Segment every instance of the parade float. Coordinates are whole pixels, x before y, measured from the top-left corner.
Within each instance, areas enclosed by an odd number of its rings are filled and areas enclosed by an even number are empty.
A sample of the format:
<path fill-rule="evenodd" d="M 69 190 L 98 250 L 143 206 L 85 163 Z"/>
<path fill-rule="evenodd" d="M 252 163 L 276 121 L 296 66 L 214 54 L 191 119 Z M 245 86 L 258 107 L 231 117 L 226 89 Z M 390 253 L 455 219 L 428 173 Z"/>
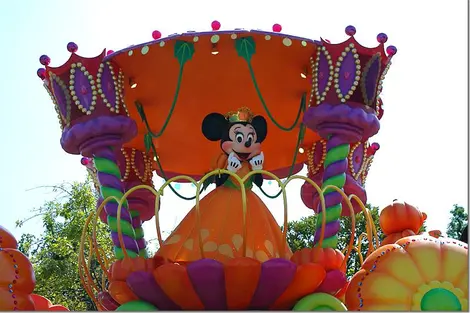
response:
<path fill-rule="evenodd" d="M 468 245 L 462 242 L 418 232 L 427 215 L 407 203 L 395 202 L 385 209 L 380 221 L 387 238 L 381 243 L 366 207 L 365 183 L 374 155 L 381 146 L 368 140 L 379 131 L 383 111 L 381 93 L 384 79 L 397 49 L 393 46 L 384 47 L 388 37 L 382 33 L 377 36 L 378 47 L 368 48 L 356 42 L 354 26 L 346 27 L 347 40 L 337 44 L 323 39 L 319 41 L 283 34 L 281 25 L 275 24 L 270 32 L 258 30 L 222 30 L 219 21 L 213 21 L 212 31 L 175 34 L 165 37 L 155 30 L 152 41 L 114 52 L 109 50 L 91 58 L 79 56 L 77 44 L 71 42 L 66 46 L 72 55 L 64 65 L 52 68 L 50 57 L 40 56 L 42 66 L 37 73 L 54 103 L 62 133 L 60 143 L 67 153 L 83 156 L 82 162 L 95 179 L 96 188 L 101 194 L 95 214 L 87 219 L 80 248 L 80 274 L 84 288 L 100 310 L 280 310 L 385 310 L 468 310 Z M 300 196 L 305 205 L 318 215 L 313 247 L 291 253 L 286 241 L 288 204 L 285 188 L 294 178 L 304 180 Z M 346 276 L 346 263 L 354 246 L 355 214 L 365 214 L 369 252 L 360 269 L 349 281 Z M 184 200 L 195 200 L 196 204 L 169 236 L 163 239 L 160 229 L 160 215 L 179 208 L 165 205 L 164 193 L 173 192 Z M 258 190 L 267 195 L 263 187 L 264 180 L 279 184 L 279 192 L 275 195 L 284 206 L 283 228 L 279 227 L 266 205 L 252 190 Z M 142 223 L 154 218 L 160 249 L 152 256 L 147 255 Z M 340 220 L 344 215 L 352 219 L 351 239 L 344 253 L 337 249 Z M 97 258 L 105 274 L 106 290 L 98 290 L 87 265 L 91 257 Z M 109 226 L 114 247 L 99 247 L 96 241 L 96 224 L 102 222 Z M 192 197 L 182 196 L 171 184 L 176 182 L 194 184 L 196 192 Z M 156 191 L 151 180 L 156 174 L 166 182 Z M 115 260 L 106 260 L 102 249 L 113 249 Z M 306 177 L 297 174 L 305 166 L 309 169 Z M 216 187 L 209 192 L 205 189 L 212 184 Z"/>

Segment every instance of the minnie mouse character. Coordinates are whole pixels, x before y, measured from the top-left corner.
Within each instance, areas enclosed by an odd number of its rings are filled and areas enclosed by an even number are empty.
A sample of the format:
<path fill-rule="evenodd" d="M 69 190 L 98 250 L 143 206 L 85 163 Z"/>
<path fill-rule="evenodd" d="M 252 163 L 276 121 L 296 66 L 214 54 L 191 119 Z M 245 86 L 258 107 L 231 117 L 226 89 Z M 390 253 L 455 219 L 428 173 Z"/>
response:
<path fill-rule="evenodd" d="M 263 182 L 262 174 L 255 174 L 245 181 L 246 205 L 246 235 L 244 239 L 242 195 L 238 181 L 228 174 L 221 174 L 214 177 L 217 188 L 204 197 L 199 204 L 200 230 L 197 226 L 196 208 L 193 208 L 166 240 L 156 254 L 178 263 L 194 261 L 203 257 L 225 262 L 232 258 L 243 256 L 243 240 L 246 240 L 246 256 L 255 258 L 262 262 L 272 258 L 282 257 L 289 259 L 291 252 L 275 219 L 262 201 L 251 189 L 253 183 L 260 187 Z M 220 141 L 222 152 L 217 159 L 213 169 L 227 169 L 242 178 L 252 170 L 262 170 L 264 162 L 264 155 L 261 149 L 261 144 L 267 136 L 267 123 L 263 116 L 254 116 L 250 109 L 244 107 L 236 111 L 223 115 L 219 113 L 211 113 L 204 118 L 202 125 L 202 132 L 207 139 L 213 141 Z M 199 247 L 199 234 L 202 240 L 202 256 Z"/>
<path fill-rule="evenodd" d="M 227 162 L 226 169 L 242 177 L 249 172 L 249 166 L 253 170 L 262 170 L 264 161 L 264 155 L 261 149 L 261 144 L 267 136 L 267 123 L 263 116 L 254 116 L 248 108 L 244 107 L 235 112 L 230 112 L 224 116 L 219 113 L 212 113 L 206 116 L 202 124 L 202 132 L 207 139 L 213 141 L 220 141 L 221 148 L 225 155 L 221 156 L 223 162 L 224 157 L 227 157 Z M 223 174 L 215 176 L 215 181 L 217 188 L 227 182 L 229 174 Z M 251 181 L 261 188 L 263 182 L 263 178 L 261 174 L 254 174 Z"/>

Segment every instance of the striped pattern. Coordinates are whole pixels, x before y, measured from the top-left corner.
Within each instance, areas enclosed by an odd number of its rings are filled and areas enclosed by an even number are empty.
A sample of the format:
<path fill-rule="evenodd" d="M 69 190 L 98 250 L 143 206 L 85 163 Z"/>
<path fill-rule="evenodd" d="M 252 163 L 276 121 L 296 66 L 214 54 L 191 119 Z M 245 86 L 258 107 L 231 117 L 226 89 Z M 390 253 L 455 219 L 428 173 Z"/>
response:
<path fill-rule="evenodd" d="M 94 154 L 94 162 L 97 172 L 98 180 L 100 184 L 100 191 L 103 199 L 113 196 L 119 199 L 123 198 L 123 188 L 121 182 L 121 176 L 119 168 L 116 162 L 115 154 L 111 148 L 104 148 Z M 127 200 L 123 202 L 121 209 L 121 218 L 120 223 L 124 245 L 129 256 L 134 258 L 138 255 L 140 250 L 136 240 L 137 237 L 132 224 L 132 218 L 128 210 Z M 125 256 L 119 242 L 117 230 L 117 219 L 118 203 L 112 199 L 104 206 L 108 217 L 108 224 L 111 230 L 111 236 L 114 246 L 114 252 L 117 259 L 121 259 Z"/>
<path fill-rule="evenodd" d="M 346 179 L 347 163 L 347 157 L 349 153 L 350 145 L 338 136 L 332 135 L 327 142 L 327 152 L 324 164 L 325 172 L 324 170 L 322 188 L 331 185 L 343 189 Z M 329 189 L 324 193 L 325 199 L 326 222 L 324 239 L 322 243 L 322 248 L 337 248 L 338 239 L 337 234 L 339 231 L 339 220 L 342 210 L 342 196 L 336 191 Z M 322 227 L 322 218 L 323 213 L 321 211 L 318 215 L 316 223 L 317 225 L 314 240 L 315 244 L 317 244 L 319 240 Z"/>

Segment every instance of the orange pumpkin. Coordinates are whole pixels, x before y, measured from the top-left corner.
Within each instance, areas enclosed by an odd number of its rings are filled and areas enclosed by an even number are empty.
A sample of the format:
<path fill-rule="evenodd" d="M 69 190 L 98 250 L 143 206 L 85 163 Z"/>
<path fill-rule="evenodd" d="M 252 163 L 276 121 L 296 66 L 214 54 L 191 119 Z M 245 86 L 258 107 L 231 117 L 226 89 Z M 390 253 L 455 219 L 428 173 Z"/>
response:
<path fill-rule="evenodd" d="M 381 242 L 381 246 L 387 245 L 388 244 L 392 244 L 405 237 L 417 235 L 414 232 L 408 229 L 401 232 L 394 233 L 390 234 L 384 238 L 385 239 Z"/>
<path fill-rule="evenodd" d="M 295 263 L 299 265 L 310 263 L 316 263 L 322 265 L 326 271 L 335 270 L 340 270 L 341 265 L 344 259 L 342 252 L 336 249 L 328 248 L 323 248 L 316 247 L 312 248 L 304 248 L 295 252 L 290 260 Z"/>
<path fill-rule="evenodd" d="M 400 202 L 394 201 L 392 204 L 386 207 L 381 211 L 380 218 L 380 225 L 383 232 L 387 235 L 395 233 L 401 232 L 408 229 L 412 231 L 416 234 L 419 230 L 423 224 L 427 217 L 425 213 L 422 212 L 417 208 L 405 202 Z"/>
<path fill-rule="evenodd" d="M 30 311 L 34 310 L 34 304 L 30 295 L 34 289 L 35 285 L 35 278 L 32 266 L 28 258 L 17 250 L 17 241 L 11 233 L 0 225 L 0 311 L 26 310 Z"/>

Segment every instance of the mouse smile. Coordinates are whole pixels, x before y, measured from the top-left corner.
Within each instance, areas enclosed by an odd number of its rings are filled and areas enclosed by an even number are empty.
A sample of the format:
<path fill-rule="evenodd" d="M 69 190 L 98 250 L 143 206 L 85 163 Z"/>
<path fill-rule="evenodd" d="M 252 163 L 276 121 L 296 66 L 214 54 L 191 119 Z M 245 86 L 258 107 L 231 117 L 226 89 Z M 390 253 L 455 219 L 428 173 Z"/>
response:
<path fill-rule="evenodd" d="M 233 152 L 235 152 L 238 157 L 242 160 L 247 160 L 250 155 L 250 153 L 241 153 L 233 150 Z"/>

